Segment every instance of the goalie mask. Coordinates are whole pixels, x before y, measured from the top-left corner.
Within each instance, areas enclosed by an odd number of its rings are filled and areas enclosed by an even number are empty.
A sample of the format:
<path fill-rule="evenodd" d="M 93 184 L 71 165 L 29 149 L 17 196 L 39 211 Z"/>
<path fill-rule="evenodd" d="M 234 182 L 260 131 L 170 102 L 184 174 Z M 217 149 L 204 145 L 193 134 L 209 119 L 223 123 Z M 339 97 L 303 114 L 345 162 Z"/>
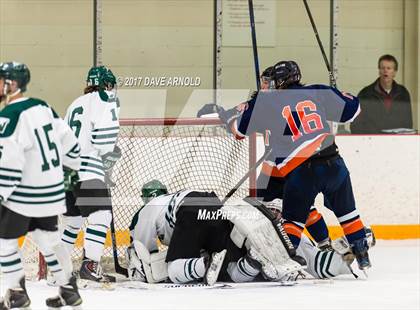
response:
<path fill-rule="evenodd" d="M 168 192 L 167 187 L 158 180 L 151 180 L 143 185 L 142 190 L 141 188 L 142 194 L 142 198 L 145 204 L 146 204 L 151 200 L 156 197 L 167 194 Z"/>
<path fill-rule="evenodd" d="M 282 200 L 278 198 L 268 202 L 264 202 L 264 205 L 273 213 L 277 220 L 281 220 L 282 218 Z"/>
<path fill-rule="evenodd" d="M 300 69 L 297 63 L 293 61 L 280 61 L 273 67 L 272 74 L 272 78 L 274 82 L 277 89 L 284 89 L 294 84 L 298 84 L 301 79 L 301 74 Z"/>
<path fill-rule="evenodd" d="M 26 87 L 30 80 L 30 72 L 27 66 L 24 64 L 16 62 L 7 62 L 3 63 L 0 63 L 0 79 L 4 79 L 4 84 L 0 101 L 6 98 L 6 104 L 8 100 L 7 99 L 8 97 L 12 97 L 18 94 L 18 93 L 22 93 L 26 91 Z M 11 85 L 12 81 L 16 81 L 18 88 L 14 93 L 11 93 Z"/>

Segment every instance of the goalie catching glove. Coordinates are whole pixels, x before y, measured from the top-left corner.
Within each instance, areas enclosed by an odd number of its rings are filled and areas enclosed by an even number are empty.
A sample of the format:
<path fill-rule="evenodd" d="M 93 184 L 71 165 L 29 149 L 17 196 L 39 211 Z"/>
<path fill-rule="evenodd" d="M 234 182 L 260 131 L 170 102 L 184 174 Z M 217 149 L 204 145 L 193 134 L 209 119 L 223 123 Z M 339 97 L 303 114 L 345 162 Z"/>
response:
<path fill-rule="evenodd" d="M 134 240 L 126 252 L 128 263 L 128 273 L 130 280 L 134 281 L 138 281 L 150 283 L 158 283 L 164 281 L 168 278 L 168 270 L 166 261 L 166 256 L 167 250 L 166 250 L 151 254 L 147 249 L 140 241 Z"/>

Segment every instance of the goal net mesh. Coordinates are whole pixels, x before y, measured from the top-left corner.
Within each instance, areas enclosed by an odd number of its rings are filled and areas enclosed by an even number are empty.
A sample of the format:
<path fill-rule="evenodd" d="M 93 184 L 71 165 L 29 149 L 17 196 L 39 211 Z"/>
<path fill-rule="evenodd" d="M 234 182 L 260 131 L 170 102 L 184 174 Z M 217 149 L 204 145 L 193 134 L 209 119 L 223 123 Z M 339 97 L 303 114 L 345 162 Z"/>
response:
<path fill-rule="evenodd" d="M 143 184 L 153 179 L 157 179 L 167 186 L 169 193 L 184 189 L 191 189 L 207 191 L 214 191 L 221 200 L 248 171 L 255 162 L 255 142 L 251 139 L 236 140 L 233 135 L 227 133 L 225 128 L 218 119 L 132 119 L 130 120 L 121 120 L 118 145 L 121 149 L 122 156 L 113 169 L 112 178 L 116 185 L 111 189 L 114 219 L 119 260 L 124 264 L 125 250 L 129 244 L 130 239 L 128 230 L 132 217 L 137 210 L 143 206 L 141 195 L 141 189 Z M 255 174 L 242 184 L 232 197 L 240 198 L 250 195 L 255 180 Z M 108 234 L 102 263 L 106 269 L 112 270 L 113 263 L 110 233 Z M 83 233 L 80 233 L 73 252 L 72 256 L 76 269 L 82 257 Z M 33 253 L 30 260 L 37 261 Z M 33 247 L 32 242 L 26 242 Z"/>

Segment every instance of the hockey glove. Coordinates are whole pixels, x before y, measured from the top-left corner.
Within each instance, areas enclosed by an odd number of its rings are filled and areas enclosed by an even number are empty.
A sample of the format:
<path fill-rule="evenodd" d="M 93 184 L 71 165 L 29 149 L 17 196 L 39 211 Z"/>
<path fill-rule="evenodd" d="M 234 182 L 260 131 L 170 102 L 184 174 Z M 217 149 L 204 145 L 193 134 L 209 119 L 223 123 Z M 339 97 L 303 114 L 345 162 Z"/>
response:
<path fill-rule="evenodd" d="M 77 171 L 64 167 L 64 189 L 67 193 L 67 191 L 72 191 L 79 180 L 79 177 Z"/>
<path fill-rule="evenodd" d="M 226 125 L 229 130 L 231 122 L 240 116 L 240 111 L 235 107 L 228 110 L 225 110 L 223 107 L 217 106 L 217 112 L 221 121 Z"/>
<path fill-rule="evenodd" d="M 205 104 L 197 113 L 197 117 L 202 117 L 204 115 L 212 114 L 217 113 L 217 105 L 213 103 L 207 103 L 209 104 Z"/>
<path fill-rule="evenodd" d="M 103 166 L 105 171 L 109 171 L 121 157 L 122 156 L 121 149 L 117 146 L 115 146 L 113 151 L 107 153 L 102 156 Z"/>

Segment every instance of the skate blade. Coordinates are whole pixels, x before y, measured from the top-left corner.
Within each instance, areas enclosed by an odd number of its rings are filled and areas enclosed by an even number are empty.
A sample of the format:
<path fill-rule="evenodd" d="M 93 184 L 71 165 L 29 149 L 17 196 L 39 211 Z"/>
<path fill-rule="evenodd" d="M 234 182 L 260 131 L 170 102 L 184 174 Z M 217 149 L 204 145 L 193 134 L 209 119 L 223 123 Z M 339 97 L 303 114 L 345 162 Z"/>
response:
<path fill-rule="evenodd" d="M 79 279 L 78 278 L 77 283 L 79 290 L 95 289 L 102 290 L 115 290 L 115 283 L 107 282 L 97 282 L 89 280 L 81 279 Z"/>
<path fill-rule="evenodd" d="M 67 306 L 57 307 L 49 307 L 46 309 L 51 310 L 56 310 L 60 309 L 64 310 L 68 309 L 77 310 L 83 310 L 82 305 L 72 306 L 71 306 L 65 305 Z"/>
<path fill-rule="evenodd" d="M 362 271 L 366 279 L 368 279 L 367 267 L 366 269 L 362 269 Z"/>

